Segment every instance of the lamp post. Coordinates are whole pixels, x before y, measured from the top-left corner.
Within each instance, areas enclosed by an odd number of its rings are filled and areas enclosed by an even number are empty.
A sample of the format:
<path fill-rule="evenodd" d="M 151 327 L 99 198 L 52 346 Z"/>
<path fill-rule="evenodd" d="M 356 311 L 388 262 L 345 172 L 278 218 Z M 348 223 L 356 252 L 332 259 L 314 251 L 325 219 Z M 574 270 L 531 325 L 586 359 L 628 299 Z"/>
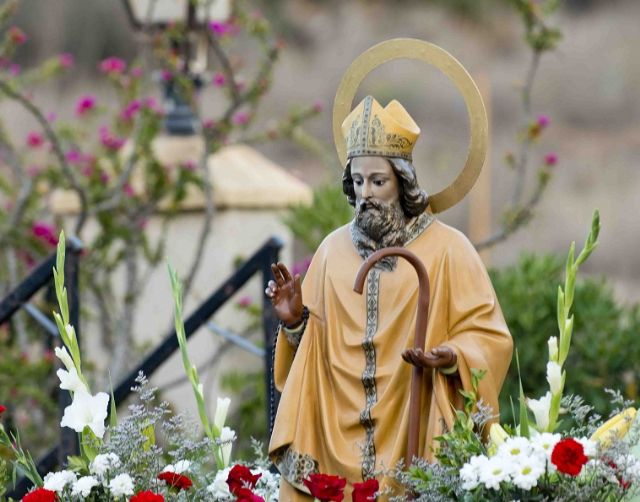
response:
<path fill-rule="evenodd" d="M 231 0 L 122 0 L 130 23 L 136 31 L 160 31 L 178 23 L 183 23 L 185 27 L 185 36 L 179 41 L 175 42 L 175 49 L 181 57 L 180 73 L 191 80 L 196 91 L 201 85 L 200 75 L 192 71 L 193 48 L 196 46 L 198 37 L 204 37 L 210 21 L 227 19 L 230 14 Z M 170 76 L 162 81 L 165 112 L 164 126 L 167 134 L 177 136 L 195 135 L 199 130 L 200 125 L 189 103 L 181 92 L 179 84 L 174 77 Z"/>

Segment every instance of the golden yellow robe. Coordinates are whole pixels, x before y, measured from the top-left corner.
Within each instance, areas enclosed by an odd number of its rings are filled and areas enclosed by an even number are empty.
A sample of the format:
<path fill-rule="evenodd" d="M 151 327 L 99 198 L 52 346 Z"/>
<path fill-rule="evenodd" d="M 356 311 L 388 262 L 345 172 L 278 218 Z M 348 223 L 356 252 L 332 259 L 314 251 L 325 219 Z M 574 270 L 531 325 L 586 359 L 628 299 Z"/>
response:
<path fill-rule="evenodd" d="M 271 458 L 291 487 L 284 484 L 280 501 L 309 499 L 291 486 L 307 491 L 301 480 L 313 472 L 341 475 L 351 484 L 376 475 L 379 470 L 394 468 L 406 452 L 411 373 L 412 367 L 401 359 L 401 352 L 413 346 L 418 292 L 417 274 L 408 262 L 400 257 L 394 272 L 371 269 L 362 296 L 352 291 L 356 274 L 363 262 L 351 239 L 349 224 L 329 234 L 316 252 L 302 286 L 303 300 L 311 313 L 300 344 L 296 349 L 281 332 L 278 338 L 274 368 L 275 384 L 282 394 L 269 447 Z M 458 375 L 448 377 L 436 370 L 425 372 L 419 455 L 433 460 L 433 439 L 453 423 L 452 405 L 460 404 L 459 388 L 471 389 L 470 368 L 487 370 L 479 385 L 480 397 L 498 413 L 498 396 L 512 357 L 512 341 L 486 270 L 474 248 L 463 234 L 424 212 L 413 224 L 405 247 L 423 260 L 430 278 L 431 299 L 425 350 L 445 343 L 457 353 Z M 344 499 L 349 501 L 351 489 L 348 485 Z"/>

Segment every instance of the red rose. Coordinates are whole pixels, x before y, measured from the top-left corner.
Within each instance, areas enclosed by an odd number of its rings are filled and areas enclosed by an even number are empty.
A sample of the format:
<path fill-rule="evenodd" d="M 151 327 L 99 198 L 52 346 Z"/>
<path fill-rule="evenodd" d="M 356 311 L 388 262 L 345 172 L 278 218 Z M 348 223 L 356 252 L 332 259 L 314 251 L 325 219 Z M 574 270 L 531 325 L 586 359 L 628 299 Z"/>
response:
<path fill-rule="evenodd" d="M 27 494 L 22 498 L 22 502 L 55 502 L 56 498 L 56 492 L 42 488 L 39 488 Z"/>
<path fill-rule="evenodd" d="M 341 502 L 344 497 L 344 489 L 346 485 L 346 479 L 336 476 L 324 474 L 310 474 L 308 479 L 304 479 L 303 482 L 308 489 L 309 489 L 312 496 L 322 501 L 332 501 Z"/>
<path fill-rule="evenodd" d="M 1 414 L 6 411 L 7 408 L 5 406 L 1 405 L 0 406 L 0 414 Z"/>
<path fill-rule="evenodd" d="M 227 478 L 227 483 L 231 493 L 237 496 L 237 492 L 242 488 L 248 488 L 252 489 L 255 488 L 257 481 L 263 474 L 252 474 L 250 468 L 236 463 L 231 469 Z"/>
<path fill-rule="evenodd" d="M 236 498 L 236 502 L 265 502 L 263 498 L 255 494 L 248 488 L 244 487 L 238 489 L 235 493 Z"/>
<path fill-rule="evenodd" d="M 173 472 L 161 472 L 157 477 L 161 480 L 166 482 L 168 486 L 172 488 L 176 488 L 182 490 L 186 490 L 190 488 L 193 484 L 190 478 L 181 474 Z"/>
<path fill-rule="evenodd" d="M 379 485 L 378 480 L 374 478 L 375 479 L 369 479 L 362 483 L 354 483 L 353 487 L 354 487 L 352 498 L 353 502 L 371 502 L 375 501 L 375 494 L 379 489 Z"/>
<path fill-rule="evenodd" d="M 140 492 L 131 498 L 129 502 L 164 502 L 164 497 L 149 490 Z"/>
<path fill-rule="evenodd" d="M 567 438 L 558 442 L 555 446 L 552 453 L 551 458 L 552 463 L 557 467 L 558 471 L 573 476 L 577 476 L 580 472 L 584 464 L 589 460 L 584 454 L 583 446 L 577 441 L 571 438 Z"/>

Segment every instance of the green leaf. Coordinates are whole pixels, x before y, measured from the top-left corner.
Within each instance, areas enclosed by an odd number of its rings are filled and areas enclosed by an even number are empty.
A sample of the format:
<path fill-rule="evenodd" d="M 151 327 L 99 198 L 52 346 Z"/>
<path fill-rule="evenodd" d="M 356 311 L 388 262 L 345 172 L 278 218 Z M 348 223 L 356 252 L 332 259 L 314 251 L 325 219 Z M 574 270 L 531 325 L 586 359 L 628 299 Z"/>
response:
<path fill-rule="evenodd" d="M 526 399 L 524 393 L 520 371 L 520 366 L 519 359 L 518 350 L 516 350 L 516 363 L 518 372 L 519 388 L 519 411 L 520 421 L 519 425 L 520 429 L 520 435 L 524 437 L 528 438 L 530 437 L 529 424 L 528 414 L 526 404 Z"/>

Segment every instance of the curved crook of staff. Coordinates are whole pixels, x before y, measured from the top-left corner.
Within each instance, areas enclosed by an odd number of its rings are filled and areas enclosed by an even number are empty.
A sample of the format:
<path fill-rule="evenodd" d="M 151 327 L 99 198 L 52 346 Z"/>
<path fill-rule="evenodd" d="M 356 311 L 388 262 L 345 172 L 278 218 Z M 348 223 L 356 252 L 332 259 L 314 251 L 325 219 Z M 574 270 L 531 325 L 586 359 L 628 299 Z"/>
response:
<path fill-rule="evenodd" d="M 358 294 L 362 294 L 366 277 L 371 268 L 381 259 L 388 256 L 400 256 L 410 262 L 417 272 L 419 284 L 419 291 L 416 322 L 414 344 L 414 348 L 425 350 L 425 344 L 430 296 L 430 286 L 428 274 L 423 264 L 416 255 L 404 248 L 398 247 L 389 247 L 377 251 L 368 257 L 359 269 L 353 288 Z M 409 411 L 409 417 L 407 450 L 405 458 L 405 466 L 409 467 L 414 457 L 418 455 L 421 401 L 424 369 L 413 365 Z"/>

